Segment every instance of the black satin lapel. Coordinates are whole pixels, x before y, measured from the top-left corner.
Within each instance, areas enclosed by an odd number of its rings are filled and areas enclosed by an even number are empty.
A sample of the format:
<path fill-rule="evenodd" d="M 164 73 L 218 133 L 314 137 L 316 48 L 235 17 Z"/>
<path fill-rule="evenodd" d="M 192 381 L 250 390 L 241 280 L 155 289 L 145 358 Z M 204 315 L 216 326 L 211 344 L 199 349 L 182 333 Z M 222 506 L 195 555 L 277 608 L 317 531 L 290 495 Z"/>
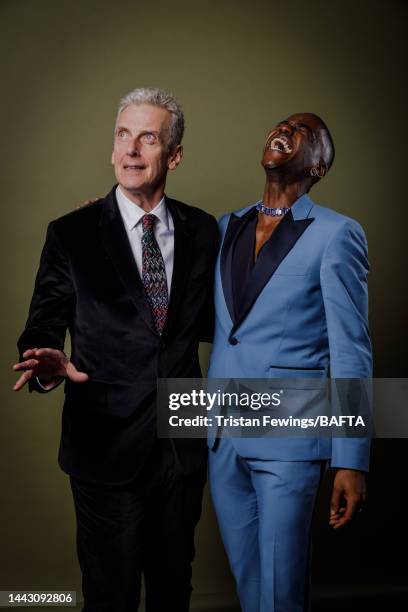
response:
<path fill-rule="evenodd" d="M 141 316 L 148 326 L 156 333 L 151 311 L 133 254 L 117 203 L 114 191 L 112 191 L 107 198 L 104 206 L 100 229 L 102 242 L 114 265 L 118 275 L 124 284 L 125 288 L 132 298 Z"/>
<path fill-rule="evenodd" d="M 251 209 L 240 218 L 232 213 L 226 230 L 220 256 L 220 269 L 222 285 L 225 300 L 232 322 L 235 318 L 232 280 L 232 258 L 234 245 L 240 233 L 245 226 L 247 221 L 249 221 L 256 212 L 255 207 Z"/>
<path fill-rule="evenodd" d="M 166 204 L 172 216 L 174 227 L 174 257 L 169 306 L 164 329 L 163 334 L 168 333 L 170 327 L 178 310 L 180 302 L 183 298 L 185 292 L 186 284 L 191 269 L 192 253 L 192 239 L 189 233 L 185 216 L 173 200 L 166 198 Z"/>
<path fill-rule="evenodd" d="M 240 308 L 232 333 L 237 329 L 249 312 L 257 298 L 280 264 L 288 254 L 306 229 L 315 220 L 312 218 L 304 219 L 295 221 L 290 211 L 277 227 L 275 231 L 259 253 L 257 262 L 252 271 L 245 296 L 245 299 Z"/>

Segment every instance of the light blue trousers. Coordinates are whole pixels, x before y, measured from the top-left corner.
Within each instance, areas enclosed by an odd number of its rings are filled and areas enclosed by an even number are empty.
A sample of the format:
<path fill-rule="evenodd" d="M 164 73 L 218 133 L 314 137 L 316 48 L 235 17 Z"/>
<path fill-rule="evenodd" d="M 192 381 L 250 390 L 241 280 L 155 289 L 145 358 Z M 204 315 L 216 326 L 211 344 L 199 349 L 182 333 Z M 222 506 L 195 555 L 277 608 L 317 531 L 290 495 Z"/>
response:
<path fill-rule="evenodd" d="M 220 439 L 213 450 L 209 451 L 209 469 L 211 493 L 223 541 L 237 586 L 242 612 L 306 612 L 309 608 L 309 579 L 311 526 L 317 491 L 325 467 L 326 461 L 289 461 L 263 460 L 243 458 L 236 453 L 231 439 Z"/>

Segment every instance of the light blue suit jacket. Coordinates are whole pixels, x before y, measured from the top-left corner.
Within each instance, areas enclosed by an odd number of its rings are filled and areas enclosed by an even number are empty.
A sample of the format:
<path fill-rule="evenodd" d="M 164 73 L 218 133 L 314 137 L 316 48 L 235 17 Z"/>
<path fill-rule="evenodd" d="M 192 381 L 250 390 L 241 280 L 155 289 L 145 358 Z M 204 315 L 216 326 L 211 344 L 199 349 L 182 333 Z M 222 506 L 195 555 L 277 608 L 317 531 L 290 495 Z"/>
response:
<path fill-rule="evenodd" d="M 208 378 L 272 378 L 329 376 L 333 378 L 369 379 L 372 375 L 372 355 L 368 327 L 367 275 L 369 270 L 366 239 L 362 228 L 356 221 L 314 203 L 308 195 L 304 195 L 293 204 L 290 212 L 277 228 L 264 259 L 264 268 L 257 272 L 238 315 L 234 314 L 231 271 L 233 245 L 255 204 L 220 218 L 221 248 L 216 267 L 215 290 L 216 318 L 215 333 Z M 232 442 L 240 456 L 262 459 L 295 460 L 330 459 L 330 466 L 367 470 L 369 463 L 369 440 L 360 438 L 284 438 L 233 438 Z"/>

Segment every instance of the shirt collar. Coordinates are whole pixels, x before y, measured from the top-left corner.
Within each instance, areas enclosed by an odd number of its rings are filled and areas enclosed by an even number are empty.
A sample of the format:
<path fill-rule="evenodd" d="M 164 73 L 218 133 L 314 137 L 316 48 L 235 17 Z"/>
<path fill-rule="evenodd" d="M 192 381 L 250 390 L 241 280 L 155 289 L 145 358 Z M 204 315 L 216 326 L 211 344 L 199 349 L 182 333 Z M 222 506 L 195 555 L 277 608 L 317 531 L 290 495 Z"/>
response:
<path fill-rule="evenodd" d="M 141 207 L 134 203 L 128 198 L 124 194 L 118 185 L 116 189 L 116 197 L 121 215 L 127 229 L 130 230 L 134 228 L 141 220 L 144 215 L 147 214 Z M 159 202 L 149 213 L 153 214 L 165 225 L 166 229 L 169 229 L 168 211 L 165 200 L 165 196 Z"/>

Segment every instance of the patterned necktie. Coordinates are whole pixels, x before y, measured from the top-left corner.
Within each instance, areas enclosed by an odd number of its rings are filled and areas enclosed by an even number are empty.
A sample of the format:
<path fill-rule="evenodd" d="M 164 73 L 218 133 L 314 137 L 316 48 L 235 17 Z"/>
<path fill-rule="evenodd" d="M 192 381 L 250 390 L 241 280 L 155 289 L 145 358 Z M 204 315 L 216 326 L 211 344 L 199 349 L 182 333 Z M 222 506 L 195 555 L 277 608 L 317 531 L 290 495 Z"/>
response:
<path fill-rule="evenodd" d="M 163 330 L 168 309 L 168 293 L 166 273 L 163 257 L 154 234 L 154 224 L 157 218 L 154 214 L 145 214 L 142 219 L 143 228 L 142 243 L 142 280 L 146 294 L 153 316 L 156 331 L 161 334 Z"/>

